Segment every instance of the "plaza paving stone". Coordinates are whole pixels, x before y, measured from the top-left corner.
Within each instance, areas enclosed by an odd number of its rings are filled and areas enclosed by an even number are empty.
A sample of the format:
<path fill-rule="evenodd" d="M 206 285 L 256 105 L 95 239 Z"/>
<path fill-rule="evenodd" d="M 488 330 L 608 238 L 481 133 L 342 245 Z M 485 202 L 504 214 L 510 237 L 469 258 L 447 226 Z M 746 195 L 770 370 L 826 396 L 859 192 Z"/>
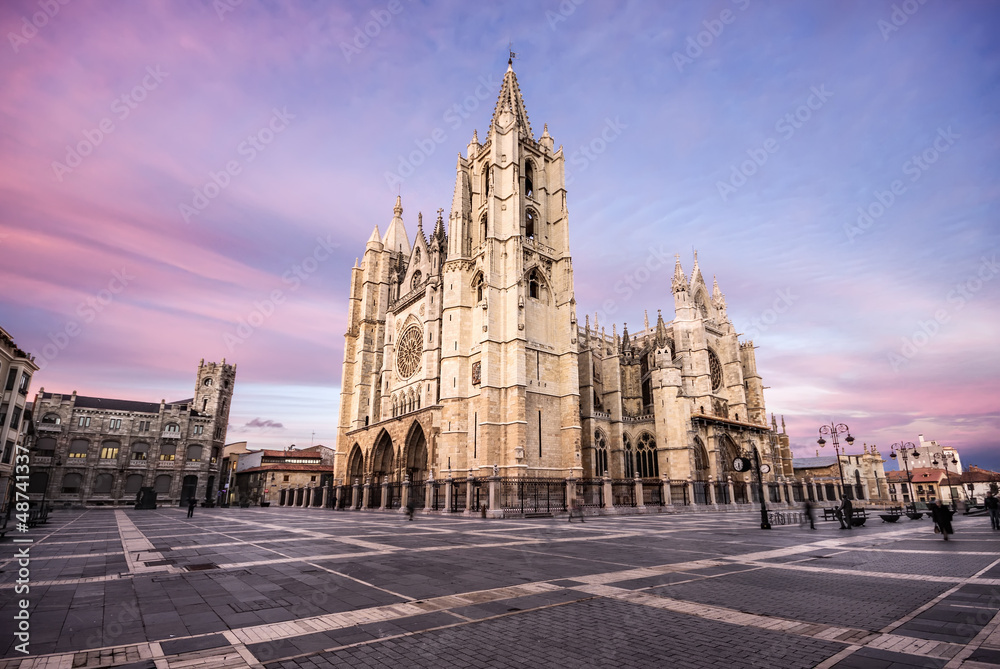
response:
<path fill-rule="evenodd" d="M 877 524 L 842 533 L 835 522 L 819 522 L 817 531 L 788 525 L 761 532 L 755 513 L 696 513 L 588 518 L 586 523 L 567 523 L 564 519 L 494 520 L 457 516 L 420 515 L 411 523 L 400 515 L 309 509 L 199 509 L 190 521 L 181 509 L 163 508 L 153 511 L 114 510 L 57 511 L 47 524 L 0 542 L 0 630 L 13 629 L 19 599 L 30 599 L 30 656 L 19 654 L 12 632 L 0 636 L 0 669 L 225 667 L 311 668 L 316 667 L 808 667 L 879 668 L 1000 666 L 1000 537 L 983 517 L 957 518 L 953 541 L 936 540 L 928 523 Z M 15 595 L 16 549 L 30 546 L 30 594 Z"/>

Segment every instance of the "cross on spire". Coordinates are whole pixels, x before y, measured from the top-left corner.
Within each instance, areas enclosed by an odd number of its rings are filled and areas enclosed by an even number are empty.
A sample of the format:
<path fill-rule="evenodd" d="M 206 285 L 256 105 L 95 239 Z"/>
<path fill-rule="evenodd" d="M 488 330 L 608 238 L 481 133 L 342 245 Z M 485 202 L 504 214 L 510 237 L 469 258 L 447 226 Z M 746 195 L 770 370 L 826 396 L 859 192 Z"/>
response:
<path fill-rule="evenodd" d="M 512 65 L 512 61 L 517 57 L 517 53 L 512 51 L 512 41 L 510 41 L 509 44 L 509 56 L 508 65 Z"/>

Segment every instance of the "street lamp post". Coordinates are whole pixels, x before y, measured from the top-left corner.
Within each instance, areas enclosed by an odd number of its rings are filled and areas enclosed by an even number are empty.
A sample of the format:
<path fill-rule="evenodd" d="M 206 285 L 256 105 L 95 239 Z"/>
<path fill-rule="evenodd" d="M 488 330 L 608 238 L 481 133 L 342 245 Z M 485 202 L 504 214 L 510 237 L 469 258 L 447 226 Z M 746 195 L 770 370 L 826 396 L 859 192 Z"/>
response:
<path fill-rule="evenodd" d="M 908 466 L 909 452 L 912 451 L 915 453 L 917 448 L 912 442 L 900 442 L 892 444 L 890 457 L 895 460 L 898 452 L 902 459 L 906 473 L 908 488 L 908 493 L 915 510 L 915 502 L 913 490 L 911 473 Z"/>
<path fill-rule="evenodd" d="M 937 466 L 939 464 L 938 457 L 943 462 L 946 474 L 946 481 L 948 486 L 952 509 L 954 511 L 957 507 L 954 492 L 950 482 L 950 473 L 948 467 L 948 463 L 949 461 L 946 455 L 940 452 L 937 452 L 930 455 L 934 458 L 931 465 Z M 958 463 L 957 459 L 953 455 L 951 459 L 951 463 L 957 465 Z"/>
<path fill-rule="evenodd" d="M 760 513 L 761 515 L 761 529 L 772 529 L 768 519 L 768 514 L 763 483 L 763 476 L 761 468 L 760 456 L 756 444 L 752 441 L 749 442 L 753 453 L 754 467 L 756 473 L 758 485 L 758 492 L 761 505 Z"/>
<path fill-rule="evenodd" d="M 836 424 L 832 423 L 829 425 L 824 425 L 819 428 L 820 437 L 817 442 L 821 448 L 825 446 L 826 442 L 822 435 L 830 435 L 832 440 L 837 458 L 838 469 L 841 483 L 841 499 L 845 499 L 846 489 L 842 466 L 840 458 L 838 434 L 847 433 L 846 441 L 849 447 L 853 444 L 854 440 L 847 425 L 842 423 Z"/>

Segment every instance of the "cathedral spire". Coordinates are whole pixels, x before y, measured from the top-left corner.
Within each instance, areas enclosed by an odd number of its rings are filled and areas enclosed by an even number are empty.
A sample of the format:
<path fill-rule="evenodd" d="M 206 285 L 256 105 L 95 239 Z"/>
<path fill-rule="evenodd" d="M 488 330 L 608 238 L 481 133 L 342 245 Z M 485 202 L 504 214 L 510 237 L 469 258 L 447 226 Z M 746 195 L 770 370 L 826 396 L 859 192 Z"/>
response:
<path fill-rule="evenodd" d="M 697 250 L 694 250 L 694 261 L 690 283 L 693 288 L 697 283 L 704 283 L 704 281 L 700 269 Z"/>
<path fill-rule="evenodd" d="M 487 137 L 491 136 L 495 125 L 499 124 L 502 117 L 505 112 L 512 115 L 514 123 L 521 126 L 526 136 L 533 140 L 534 138 L 526 110 L 512 65 L 512 61 L 509 60 L 508 67 L 503 80 L 498 98 L 491 121 Z"/>
<path fill-rule="evenodd" d="M 644 330 L 649 330 L 650 325 L 649 324 L 648 310 L 644 310 Z"/>
<path fill-rule="evenodd" d="M 401 203 L 401 197 L 397 196 L 393 211 L 394 215 L 390 223 L 387 231 L 382 240 L 383 245 L 390 251 L 399 252 L 407 256 L 410 254 L 411 248 L 402 218 L 403 209 Z"/>
<path fill-rule="evenodd" d="M 675 254 L 675 269 L 672 283 L 673 291 L 676 292 L 686 291 L 687 287 L 687 280 L 682 268 L 679 254 Z"/>
<path fill-rule="evenodd" d="M 662 317 L 662 312 L 658 309 L 656 328 L 656 339 L 659 345 L 663 345 L 667 340 L 667 336 L 666 327 Z"/>

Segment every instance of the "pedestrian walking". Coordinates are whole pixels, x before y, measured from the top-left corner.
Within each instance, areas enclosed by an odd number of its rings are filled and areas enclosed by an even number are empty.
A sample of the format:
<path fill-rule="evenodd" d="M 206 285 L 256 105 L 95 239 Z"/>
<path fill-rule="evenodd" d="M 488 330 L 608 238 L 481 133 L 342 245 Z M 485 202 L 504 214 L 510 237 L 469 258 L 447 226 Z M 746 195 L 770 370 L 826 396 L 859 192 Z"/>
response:
<path fill-rule="evenodd" d="M 570 507 L 568 519 L 570 523 L 575 515 L 578 515 L 581 522 L 585 522 L 584 516 L 582 508 L 582 504 L 581 500 L 577 497 L 575 497 L 572 502 Z"/>
<path fill-rule="evenodd" d="M 945 541 L 949 541 L 949 535 L 954 533 L 952 523 L 953 511 L 945 505 L 939 503 L 931 502 L 929 505 L 932 519 L 942 535 Z"/>
<path fill-rule="evenodd" d="M 414 504 L 412 500 L 408 500 L 405 510 L 406 515 L 408 521 L 412 521 L 413 519 L 415 508 Z"/>
<path fill-rule="evenodd" d="M 842 501 L 842 505 L 838 509 L 838 514 L 837 516 L 841 523 L 840 529 L 846 529 L 851 530 L 853 523 L 853 506 L 851 500 L 845 496 Z"/>
<path fill-rule="evenodd" d="M 197 502 L 196 498 L 193 496 L 188 497 L 188 507 L 187 518 L 192 518 L 194 510 L 196 506 Z"/>
<path fill-rule="evenodd" d="M 990 491 L 987 495 L 984 502 L 986 508 L 990 516 L 991 524 L 993 530 L 1000 530 L 1000 500 L 994 492 Z"/>
<path fill-rule="evenodd" d="M 805 516 L 808 520 L 810 529 L 815 530 L 816 528 L 814 522 L 815 521 L 814 506 L 811 500 L 806 499 L 804 505 L 804 510 Z"/>

